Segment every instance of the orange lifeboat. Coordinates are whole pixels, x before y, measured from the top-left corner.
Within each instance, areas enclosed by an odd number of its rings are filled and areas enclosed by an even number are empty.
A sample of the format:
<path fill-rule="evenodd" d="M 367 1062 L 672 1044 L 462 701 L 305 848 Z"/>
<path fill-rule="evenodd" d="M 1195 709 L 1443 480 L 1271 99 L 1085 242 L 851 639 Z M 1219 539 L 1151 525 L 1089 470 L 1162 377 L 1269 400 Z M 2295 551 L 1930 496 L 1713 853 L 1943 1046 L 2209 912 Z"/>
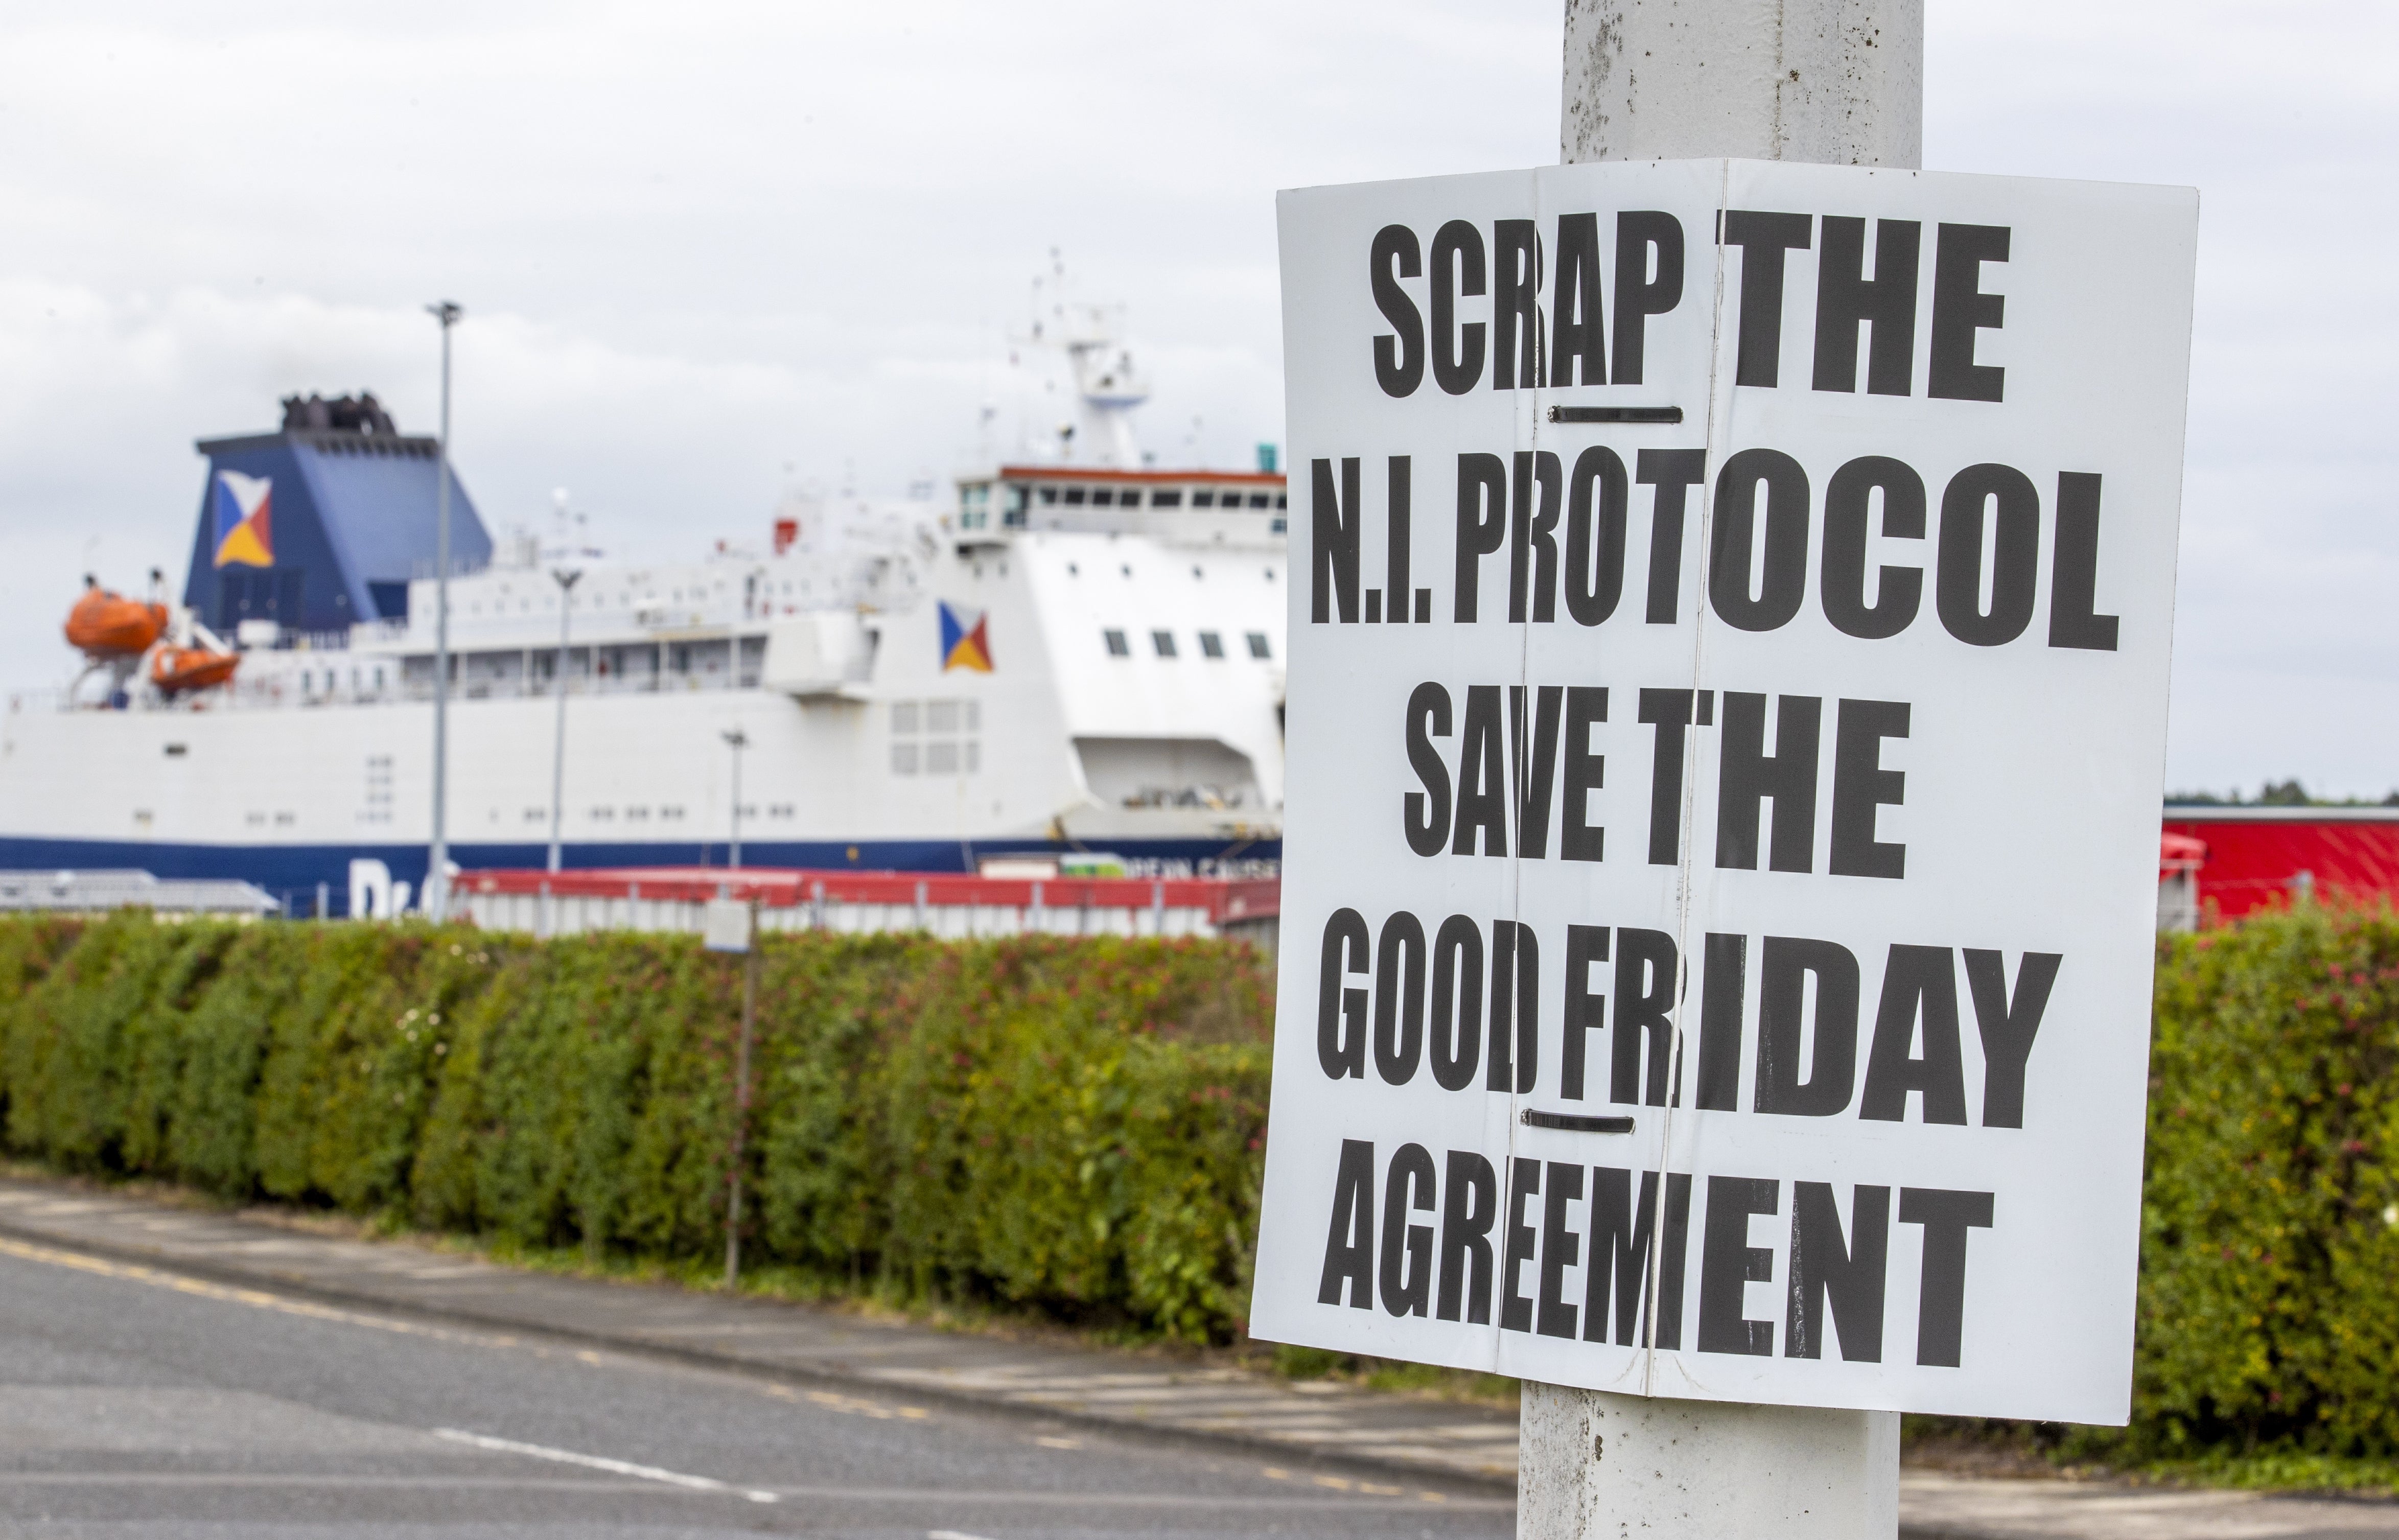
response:
<path fill-rule="evenodd" d="M 74 606 L 63 628 L 67 642 L 81 651 L 93 656 L 139 655 L 156 643 L 168 626 L 168 612 L 162 604 L 134 601 L 91 583 Z"/>
<path fill-rule="evenodd" d="M 162 647 L 153 657 L 150 672 L 153 684 L 168 695 L 212 687 L 230 682 L 241 661 L 237 654 L 214 652 L 204 648 Z"/>

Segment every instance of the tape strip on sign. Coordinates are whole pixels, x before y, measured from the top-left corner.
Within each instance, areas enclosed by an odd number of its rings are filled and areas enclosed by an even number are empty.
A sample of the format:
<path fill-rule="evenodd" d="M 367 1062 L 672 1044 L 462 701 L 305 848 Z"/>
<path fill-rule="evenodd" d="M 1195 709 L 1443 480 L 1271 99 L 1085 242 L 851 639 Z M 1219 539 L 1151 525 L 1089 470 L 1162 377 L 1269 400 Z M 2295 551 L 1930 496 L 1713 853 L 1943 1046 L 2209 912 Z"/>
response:
<path fill-rule="evenodd" d="M 2108 1423 L 2128 1412 L 2161 782 L 2196 224 L 2190 190 L 1712 160 L 1593 165 L 1284 193 L 1280 209 L 1294 502 L 1281 1018 L 1253 1329 L 1262 1338 L 1655 1396 Z"/>

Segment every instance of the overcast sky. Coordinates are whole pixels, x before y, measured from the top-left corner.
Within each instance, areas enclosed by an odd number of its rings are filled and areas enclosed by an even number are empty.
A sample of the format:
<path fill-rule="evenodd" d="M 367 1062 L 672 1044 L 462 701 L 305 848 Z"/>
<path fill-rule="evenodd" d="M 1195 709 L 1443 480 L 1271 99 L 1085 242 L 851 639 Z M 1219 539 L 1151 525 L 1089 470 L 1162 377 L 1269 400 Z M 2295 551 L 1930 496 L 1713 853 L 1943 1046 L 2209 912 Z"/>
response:
<path fill-rule="evenodd" d="M 424 0 L 403 7 L 14 2 L 0 29 L 0 684 L 56 683 L 73 669 L 56 628 L 85 569 L 127 586 L 156 563 L 180 584 L 203 474 L 194 438 L 272 427 L 282 394 L 374 388 L 411 431 L 431 430 L 438 376 L 427 299 L 459 300 L 456 460 L 489 524 L 538 523 L 563 485 L 615 552 L 660 557 L 758 529 L 793 487 L 897 494 L 1007 441 L 1019 416 L 1008 343 L 1055 247 L 1082 297 L 1125 304 L 1131 343 L 1157 385 L 1140 431 L 1163 459 L 1240 465 L 1282 431 L 1272 193 L 1284 186 L 1543 164 L 1556 159 L 1561 0 L 1225 0 L 1199 8 L 1091 4 L 617 4 Z M 1933 169 L 2197 184 L 2203 215 L 2169 784 L 2223 789 L 2298 775 L 2315 790 L 2380 795 L 2399 782 L 2399 570 L 2390 527 L 2399 474 L 2399 298 L 2391 187 L 2399 183 L 2399 7 L 2368 3 L 2256 5 L 1932 1 L 1928 24 L 1926 165 Z"/>

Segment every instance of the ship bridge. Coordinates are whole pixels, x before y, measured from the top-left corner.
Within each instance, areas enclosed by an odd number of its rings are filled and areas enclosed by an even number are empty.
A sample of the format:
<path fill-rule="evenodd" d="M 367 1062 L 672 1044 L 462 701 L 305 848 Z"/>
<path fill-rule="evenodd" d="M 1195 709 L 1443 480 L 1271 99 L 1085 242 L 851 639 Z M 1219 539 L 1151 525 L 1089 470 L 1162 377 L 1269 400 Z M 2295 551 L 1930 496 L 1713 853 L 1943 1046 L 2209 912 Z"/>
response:
<path fill-rule="evenodd" d="M 1286 479 L 1269 465 L 1256 471 L 1139 469 L 1059 465 L 1003 465 L 995 470 L 960 478 L 956 525 L 962 543 L 1017 531 L 1067 531 L 1148 535 L 1175 544 L 1281 546 L 1287 534 Z"/>
<path fill-rule="evenodd" d="M 1120 841 L 1150 823 L 1187 823 L 1192 830 L 1279 829 L 1282 772 L 1283 641 L 1288 539 L 1288 486 L 1267 447 L 1255 471 L 1014 463 L 960 476 L 952 530 L 959 572 L 1012 632 L 1038 634 L 1056 733 L 1067 739 L 1081 804 L 1054 825 L 1069 837 Z M 1003 592 L 1012 570 L 1018 591 Z"/>

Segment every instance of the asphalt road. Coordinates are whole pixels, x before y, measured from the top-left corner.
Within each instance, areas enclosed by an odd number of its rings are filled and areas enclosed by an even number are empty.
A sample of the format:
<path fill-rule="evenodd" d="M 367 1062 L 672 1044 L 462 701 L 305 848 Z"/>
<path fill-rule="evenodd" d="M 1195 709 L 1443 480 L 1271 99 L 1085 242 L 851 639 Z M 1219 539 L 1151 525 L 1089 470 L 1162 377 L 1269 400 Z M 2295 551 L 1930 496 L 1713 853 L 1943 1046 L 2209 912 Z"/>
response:
<path fill-rule="evenodd" d="M 806 1534 L 899 1540 L 1031 1540 L 1039 1536 L 1500 1536 L 1513 1533 L 1512 1505 L 1486 1489 L 1276 1464 L 1239 1449 L 1116 1434 L 1033 1416 L 858 1395 L 313 1303 L 68 1253 L 43 1260 L 0 1254 L 0 1537 L 372 1537 Z"/>

